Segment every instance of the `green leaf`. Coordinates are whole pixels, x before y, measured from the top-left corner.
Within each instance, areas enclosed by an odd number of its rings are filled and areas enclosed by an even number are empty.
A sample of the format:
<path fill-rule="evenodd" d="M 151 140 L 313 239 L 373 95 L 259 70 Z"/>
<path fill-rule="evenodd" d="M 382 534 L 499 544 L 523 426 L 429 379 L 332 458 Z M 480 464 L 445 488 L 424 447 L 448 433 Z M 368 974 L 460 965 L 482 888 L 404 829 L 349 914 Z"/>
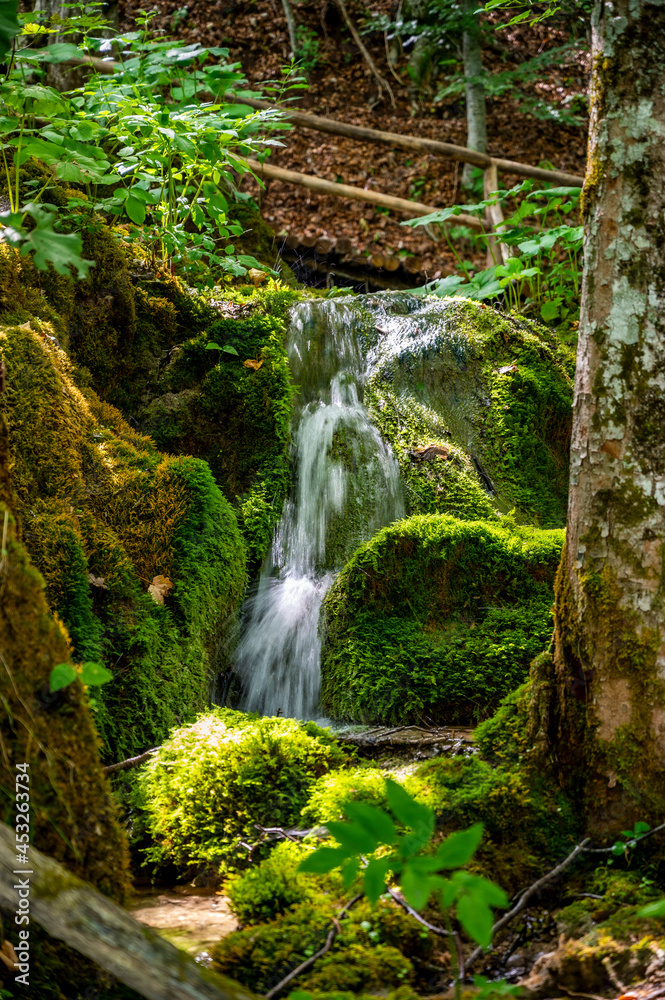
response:
<path fill-rule="evenodd" d="M 444 887 L 445 880 L 436 876 L 422 876 L 409 864 L 405 869 L 400 880 L 400 888 L 407 901 L 414 909 L 421 910 L 426 904 L 431 894 L 435 891 Z"/>
<path fill-rule="evenodd" d="M 125 202 L 125 210 L 131 221 L 138 225 L 142 225 L 145 220 L 146 210 L 145 205 L 141 201 L 130 195 Z"/>
<path fill-rule="evenodd" d="M 227 353 L 237 356 L 239 356 L 239 354 L 235 347 L 231 345 L 224 345 L 221 349 Z"/>
<path fill-rule="evenodd" d="M 456 832 L 450 835 L 439 847 L 435 856 L 440 869 L 460 868 L 468 864 L 476 850 L 481 840 L 483 832 L 483 823 L 477 823 L 466 830 Z"/>
<path fill-rule="evenodd" d="M 53 668 L 50 675 L 50 691 L 54 692 L 63 688 L 69 685 L 77 678 L 78 674 L 74 667 L 66 663 L 61 663 Z"/>
<path fill-rule="evenodd" d="M 561 302 L 561 299 L 554 299 L 544 303 L 541 307 L 540 312 L 541 317 L 546 323 L 554 319 L 559 315 Z"/>
<path fill-rule="evenodd" d="M 459 898 L 456 908 L 457 918 L 468 935 L 475 941 L 484 948 L 488 947 L 491 942 L 491 934 L 493 923 L 493 918 L 491 910 L 488 905 L 472 895 L 464 894 Z"/>
<path fill-rule="evenodd" d="M 347 851 L 363 853 L 372 853 L 378 845 L 378 838 L 357 823 L 328 822 L 326 825 L 329 832 Z"/>
<path fill-rule="evenodd" d="M 348 818 L 356 822 L 377 838 L 379 842 L 387 844 L 395 844 L 396 832 L 394 824 L 386 812 L 376 807 L 360 802 L 351 801 L 344 804 L 343 809 Z"/>
<path fill-rule="evenodd" d="M 643 821 L 639 821 L 635 823 L 635 824 L 633 833 L 637 836 L 647 833 L 651 829 L 649 824 Z"/>
<path fill-rule="evenodd" d="M 92 686 L 99 686 L 106 683 L 111 680 L 113 676 L 111 672 L 101 664 L 94 662 L 84 662 L 81 666 L 81 679 L 84 684 Z"/>
<path fill-rule="evenodd" d="M 341 866 L 348 857 L 348 852 L 342 848 L 333 848 L 323 847 L 318 849 L 302 861 L 299 866 L 299 871 L 320 874 L 325 874 Z"/>
<path fill-rule="evenodd" d="M 221 346 L 214 342 L 208 342 L 206 345 L 206 349 L 211 349 L 222 350 Z"/>
<path fill-rule="evenodd" d="M 344 887 L 348 890 L 353 883 L 360 866 L 360 862 L 358 858 L 349 858 L 342 866 L 342 876 Z"/>
<path fill-rule="evenodd" d="M 432 810 L 416 801 L 402 786 L 390 779 L 386 779 L 386 792 L 389 804 L 397 819 L 404 825 L 424 834 L 426 830 L 430 836 L 434 829 L 435 816 Z"/>
<path fill-rule="evenodd" d="M 364 890 L 367 897 L 373 905 L 377 902 L 379 898 L 386 890 L 386 878 L 390 867 L 388 859 L 371 859 L 364 871 Z"/>
<path fill-rule="evenodd" d="M 637 915 L 645 918 L 656 917 L 665 917 L 665 898 L 660 900 L 647 904 L 638 911 Z"/>
<path fill-rule="evenodd" d="M 53 229 L 53 214 L 44 210 L 38 206 L 31 203 L 23 207 L 24 212 L 32 216 L 37 226 L 26 236 L 20 251 L 23 255 L 32 250 L 34 253 L 34 263 L 39 270 L 46 270 L 50 262 L 59 274 L 69 275 L 69 269 L 72 265 L 77 270 L 79 278 L 85 278 L 94 262 L 81 258 L 82 240 L 78 235 L 57 233 Z"/>

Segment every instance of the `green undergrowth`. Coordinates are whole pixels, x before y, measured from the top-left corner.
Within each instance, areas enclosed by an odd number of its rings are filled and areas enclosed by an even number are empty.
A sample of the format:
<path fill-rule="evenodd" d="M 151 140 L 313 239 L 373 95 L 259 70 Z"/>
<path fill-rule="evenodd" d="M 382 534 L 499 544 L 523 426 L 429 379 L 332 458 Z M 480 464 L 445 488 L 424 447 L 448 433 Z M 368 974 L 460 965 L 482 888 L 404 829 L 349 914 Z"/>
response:
<path fill-rule="evenodd" d="M 322 621 L 322 707 L 334 717 L 387 724 L 421 721 L 443 723 L 476 721 L 487 716 L 503 697 L 525 680 L 530 661 L 547 643 L 551 634 L 552 585 L 563 541 L 563 531 L 518 527 L 507 517 L 501 523 L 462 521 L 446 515 L 415 516 L 385 528 L 355 553 L 326 596 Z"/>
<path fill-rule="evenodd" d="M 575 360 L 570 350 L 559 343 L 550 330 L 467 299 L 428 300 L 423 314 L 409 320 L 413 334 L 394 343 L 375 334 L 373 340 L 381 355 L 366 386 L 365 398 L 373 420 L 393 447 L 407 484 L 410 513 L 450 513 L 465 519 L 495 518 L 497 509 L 515 508 L 522 520 L 548 528 L 562 526 L 566 519 L 568 459 L 572 414 L 572 378 Z M 450 456 L 418 461 L 412 450 L 432 444 L 445 447 Z"/>
<path fill-rule="evenodd" d="M 177 730 L 136 776 L 136 802 L 143 815 L 143 824 L 155 843 L 147 857 L 156 862 L 170 861 L 181 867 L 205 864 L 224 871 L 242 863 L 247 850 L 238 848 L 239 838 L 255 841 L 259 838 L 254 824 L 288 827 L 297 823 L 313 782 L 321 775 L 344 764 L 347 756 L 327 731 L 310 722 L 276 718 L 264 718 L 219 708 L 202 715 L 194 724 Z"/>
<path fill-rule="evenodd" d="M 333 918 L 354 890 L 345 891 L 339 872 L 323 877 L 302 875 L 297 866 L 312 848 L 301 844 L 280 844 L 255 868 L 231 881 L 229 892 L 232 908 L 246 928 L 225 937 L 213 950 L 213 967 L 257 991 L 266 992 L 295 967 L 324 945 Z M 294 987 L 315 991 L 387 992 L 403 985 L 423 983 L 419 970 L 433 953 L 436 939 L 391 902 L 381 899 L 375 908 L 364 899 L 354 903 L 339 919 L 340 930 L 330 950 L 294 981 Z"/>
<path fill-rule="evenodd" d="M 246 554 L 234 513 L 218 488 L 207 465 L 199 459 L 161 454 L 150 439 L 134 431 L 117 411 L 88 388 L 78 388 L 72 363 L 51 339 L 51 326 L 32 319 L 34 329 L 7 325 L 0 331 L 0 352 L 6 368 L 7 385 L 0 402 L 8 421 L 15 495 L 25 543 L 46 580 L 50 608 L 68 625 L 75 659 L 101 660 L 113 672 L 113 680 L 95 693 L 95 721 L 104 740 L 106 757 L 121 759 L 161 741 L 176 723 L 190 718 L 207 705 L 216 673 L 222 668 L 219 640 L 244 591 Z M 166 592 L 148 592 L 156 578 L 165 580 Z"/>

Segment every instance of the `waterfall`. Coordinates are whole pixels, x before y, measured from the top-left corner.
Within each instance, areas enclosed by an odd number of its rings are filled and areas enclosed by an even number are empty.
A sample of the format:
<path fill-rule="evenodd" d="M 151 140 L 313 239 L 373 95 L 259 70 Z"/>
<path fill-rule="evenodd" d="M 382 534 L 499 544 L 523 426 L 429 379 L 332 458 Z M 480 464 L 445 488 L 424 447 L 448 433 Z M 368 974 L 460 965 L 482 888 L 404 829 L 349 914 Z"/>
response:
<path fill-rule="evenodd" d="M 338 301 L 305 302 L 293 310 L 288 347 L 290 364 L 299 393 L 293 428 L 293 490 L 285 506 L 255 593 L 245 602 L 243 634 L 235 654 L 235 667 L 245 689 L 243 710 L 301 718 L 316 718 L 320 684 L 319 610 L 328 588 L 353 550 L 380 528 L 405 515 L 398 463 L 368 418 L 362 399 L 366 363 L 361 344 L 368 318 L 362 309 Z"/>

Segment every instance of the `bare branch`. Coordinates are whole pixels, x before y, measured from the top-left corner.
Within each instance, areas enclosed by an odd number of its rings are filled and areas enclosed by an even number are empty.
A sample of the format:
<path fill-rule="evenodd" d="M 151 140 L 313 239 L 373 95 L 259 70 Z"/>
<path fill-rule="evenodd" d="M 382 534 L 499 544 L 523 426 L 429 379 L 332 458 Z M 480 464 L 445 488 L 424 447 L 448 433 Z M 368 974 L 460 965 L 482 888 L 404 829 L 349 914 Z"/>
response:
<path fill-rule="evenodd" d="M 125 760 L 121 762 L 106 766 L 103 769 L 105 774 L 110 774 L 118 771 L 127 770 L 139 765 L 148 759 L 152 755 L 159 751 L 162 747 L 156 747 L 145 752 L 139 755 Z"/>
<path fill-rule="evenodd" d="M 380 73 L 369 52 L 365 46 L 348 12 L 343 0 L 336 0 L 348 28 L 365 61 L 377 82 L 379 91 L 379 97 L 382 98 L 384 89 L 388 93 L 391 101 L 392 107 L 396 109 L 396 104 L 393 92 L 388 82 Z"/>
<path fill-rule="evenodd" d="M 544 886 L 555 878 L 572 863 L 572 861 L 585 851 L 586 845 L 590 842 L 590 838 L 585 838 L 581 843 L 577 845 L 567 858 L 531 885 L 522 893 L 514 907 L 503 916 L 492 928 L 492 937 L 511 922 L 525 907 L 530 898 Z M 472 953 L 466 961 L 467 970 L 473 965 L 482 954 L 485 949 L 478 947 Z"/>

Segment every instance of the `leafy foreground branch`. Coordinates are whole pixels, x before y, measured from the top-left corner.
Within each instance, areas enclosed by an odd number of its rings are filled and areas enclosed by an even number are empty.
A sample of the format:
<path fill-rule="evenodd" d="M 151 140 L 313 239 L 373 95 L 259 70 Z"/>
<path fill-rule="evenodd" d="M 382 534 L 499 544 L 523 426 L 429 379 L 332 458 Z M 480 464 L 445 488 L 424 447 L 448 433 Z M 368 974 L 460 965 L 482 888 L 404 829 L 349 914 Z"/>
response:
<path fill-rule="evenodd" d="M 53 937 L 62 940 L 149 1000 L 252 1000 L 253 994 L 226 978 L 203 969 L 192 959 L 128 914 L 122 908 L 70 873 L 61 865 L 32 847 L 30 857 L 33 874 L 31 878 L 30 917 Z M 18 903 L 14 872 L 16 857 L 15 833 L 6 824 L 0 823 L 0 905 L 11 911 L 16 910 Z"/>

